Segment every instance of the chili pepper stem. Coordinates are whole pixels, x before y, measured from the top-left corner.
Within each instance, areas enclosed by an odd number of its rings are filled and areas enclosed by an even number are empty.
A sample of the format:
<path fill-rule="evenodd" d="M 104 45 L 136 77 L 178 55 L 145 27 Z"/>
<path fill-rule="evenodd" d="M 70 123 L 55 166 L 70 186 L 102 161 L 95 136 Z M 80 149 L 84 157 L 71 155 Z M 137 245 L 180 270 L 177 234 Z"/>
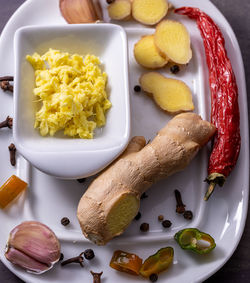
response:
<path fill-rule="evenodd" d="M 209 199 L 213 192 L 215 188 L 216 184 L 215 182 L 210 182 L 209 186 L 206 193 L 204 197 L 204 200 L 207 201 Z"/>

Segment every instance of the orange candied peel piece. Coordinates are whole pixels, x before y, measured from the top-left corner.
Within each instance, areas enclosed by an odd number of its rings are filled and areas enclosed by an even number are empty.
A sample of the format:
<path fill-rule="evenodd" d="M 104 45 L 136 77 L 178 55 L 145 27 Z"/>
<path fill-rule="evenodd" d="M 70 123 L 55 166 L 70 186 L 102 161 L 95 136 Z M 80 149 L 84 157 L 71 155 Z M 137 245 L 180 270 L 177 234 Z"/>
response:
<path fill-rule="evenodd" d="M 16 176 L 14 175 L 12 175 L 0 188 L 0 208 L 4 208 L 19 195 L 22 191 L 26 189 L 28 184 Z"/>
<path fill-rule="evenodd" d="M 139 275 L 139 271 L 142 265 L 142 259 L 139 257 L 137 255 L 126 252 L 120 250 L 116 250 L 118 251 L 115 251 L 112 258 L 110 262 L 110 267 L 111 267 L 119 271 L 125 272 L 134 275 Z"/>

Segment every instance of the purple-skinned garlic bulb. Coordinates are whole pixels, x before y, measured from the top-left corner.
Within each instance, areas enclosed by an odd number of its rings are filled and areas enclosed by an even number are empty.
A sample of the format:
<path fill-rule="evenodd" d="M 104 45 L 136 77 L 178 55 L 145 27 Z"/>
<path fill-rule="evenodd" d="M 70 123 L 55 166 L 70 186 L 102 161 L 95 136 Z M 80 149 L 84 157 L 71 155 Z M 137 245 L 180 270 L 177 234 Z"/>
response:
<path fill-rule="evenodd" d="M 8 241 L 6 248 L 5 256 L 10 262 L 19 266 L 23 268 L 32 273 L 40 274 L 45 272 L 52 268 L 55 263 L 59 261 L 60 257 L 60 245 L 59 241 L 54 233 L 50 228 L 43 224 L 39 222 L 33 221 L 26 221 L 15 227 L 10 233 Z"/>

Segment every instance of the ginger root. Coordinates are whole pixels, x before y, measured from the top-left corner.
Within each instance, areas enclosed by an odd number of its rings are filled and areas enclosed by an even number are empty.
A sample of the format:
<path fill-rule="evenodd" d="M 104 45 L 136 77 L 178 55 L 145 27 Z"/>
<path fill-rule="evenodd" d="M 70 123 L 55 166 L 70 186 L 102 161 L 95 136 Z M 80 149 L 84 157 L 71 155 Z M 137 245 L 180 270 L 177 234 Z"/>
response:
<path fill-rule="evenodd" d="M 183 169 L 189 164 L 200 148 L 206 144 L 216 131 L 215 126 L 208 122 L 201 119 L 199 115 L 192 113 L 184 113 L 176 116 L 162 129 L 150 144 L 145 145 L 145 139 L 142 137 L 134 137 L 131 141 L 126 150 L 118 159 L 93 181 L 82 197 L 79 203 L 77 213 L 78 218 L 83 234 L 90 240 L 99 245 L 104 245 L 114 237 L 122 234 L 138 212 L 140 203 L 140 196 L 154 183 L 159 180 L 167 177 Z"/>
<path fill-rule="evenodd" d="M 135 44 L 134 49 L 134 55 L 137 62 L 137 63 L 146 68 L 153 69 L 161 68 L 161 67 L 165 66 L 168 62 L 168 60 L 162 57 L 159 53 L 154 43 L 154 35 L 147 35 L 143 37 Z"/>
<path fill-rule="evenodd" d="M 149 25 L 153 25 L 159 22 L 164 17 L 165 17 L 168 11 L 168 4 L 167 0 L 133 0 L 132 3 L 132 15 L 134 19 L 142 23 L 143 24 Z"/>
<path fill-rule="evenodd" d="M 182 81 L 170 78 L 167 78 L 160 74 L 156 72 L 148 72 L 150 73 L 143 74 L 140 78 L 140 84 L 143 90 L 152 95 L 153 98 L 157 105 L 164 110 L 170 113 L 175 113 L 183 111 L 190 111 L 194 110 L 194 105 L 192 101 L 192 94 L 188 86 Z"/>
<path fill-rule="evenodd" d="M 155 39 L 155 44 L 159 51 L 161 55 L 165 57 L 178 64 L 185 64 L 189 62 L 192 57 L 192 51 L 190 45 L 190 37 L 188 31 L 182 23 L 175 21 L 168 20 L 164 20 L 158 24 L 156 28 L 154 39 Z"/>
<path fill-rule="evenodd" d="M 126 20 L 130 19 L 131 15 L 131 7 L 132 5 L 130 0 L 117 0 L 108 6 L 108 9 L 109 17 L 114 20 Z"/>

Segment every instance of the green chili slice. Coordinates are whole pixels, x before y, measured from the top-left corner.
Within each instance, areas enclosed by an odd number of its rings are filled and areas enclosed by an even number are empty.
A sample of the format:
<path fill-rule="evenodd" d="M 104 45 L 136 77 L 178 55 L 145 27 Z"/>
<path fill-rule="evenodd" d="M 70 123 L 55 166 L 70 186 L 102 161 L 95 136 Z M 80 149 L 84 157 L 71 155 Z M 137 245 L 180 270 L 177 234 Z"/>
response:
<path fill-rule="evenodd" d="M 202 254 L 206 254 L 212 251 L 216 246 L 216 244 L 214 240 L 209 234 L 202 232 L 195 228 L 188 228 L 180 231 L 176 233 L 174 237 L 175 239 L 181 247 L 182 249 L 191 250 L 197 253 Z"/>
<path fill-rule="evenodd" d="M 171 247 L 166 247 L 159 250 L 153 255 L 152 255 L 145 260 L 140 269 L 140 274 L 144 277 L 148 278 L 150 275 L 154 274 L 158 274 L 163 271 L 167 269 L 171 264 L 173 262 L 174 252 L 173 248 Z"/>

